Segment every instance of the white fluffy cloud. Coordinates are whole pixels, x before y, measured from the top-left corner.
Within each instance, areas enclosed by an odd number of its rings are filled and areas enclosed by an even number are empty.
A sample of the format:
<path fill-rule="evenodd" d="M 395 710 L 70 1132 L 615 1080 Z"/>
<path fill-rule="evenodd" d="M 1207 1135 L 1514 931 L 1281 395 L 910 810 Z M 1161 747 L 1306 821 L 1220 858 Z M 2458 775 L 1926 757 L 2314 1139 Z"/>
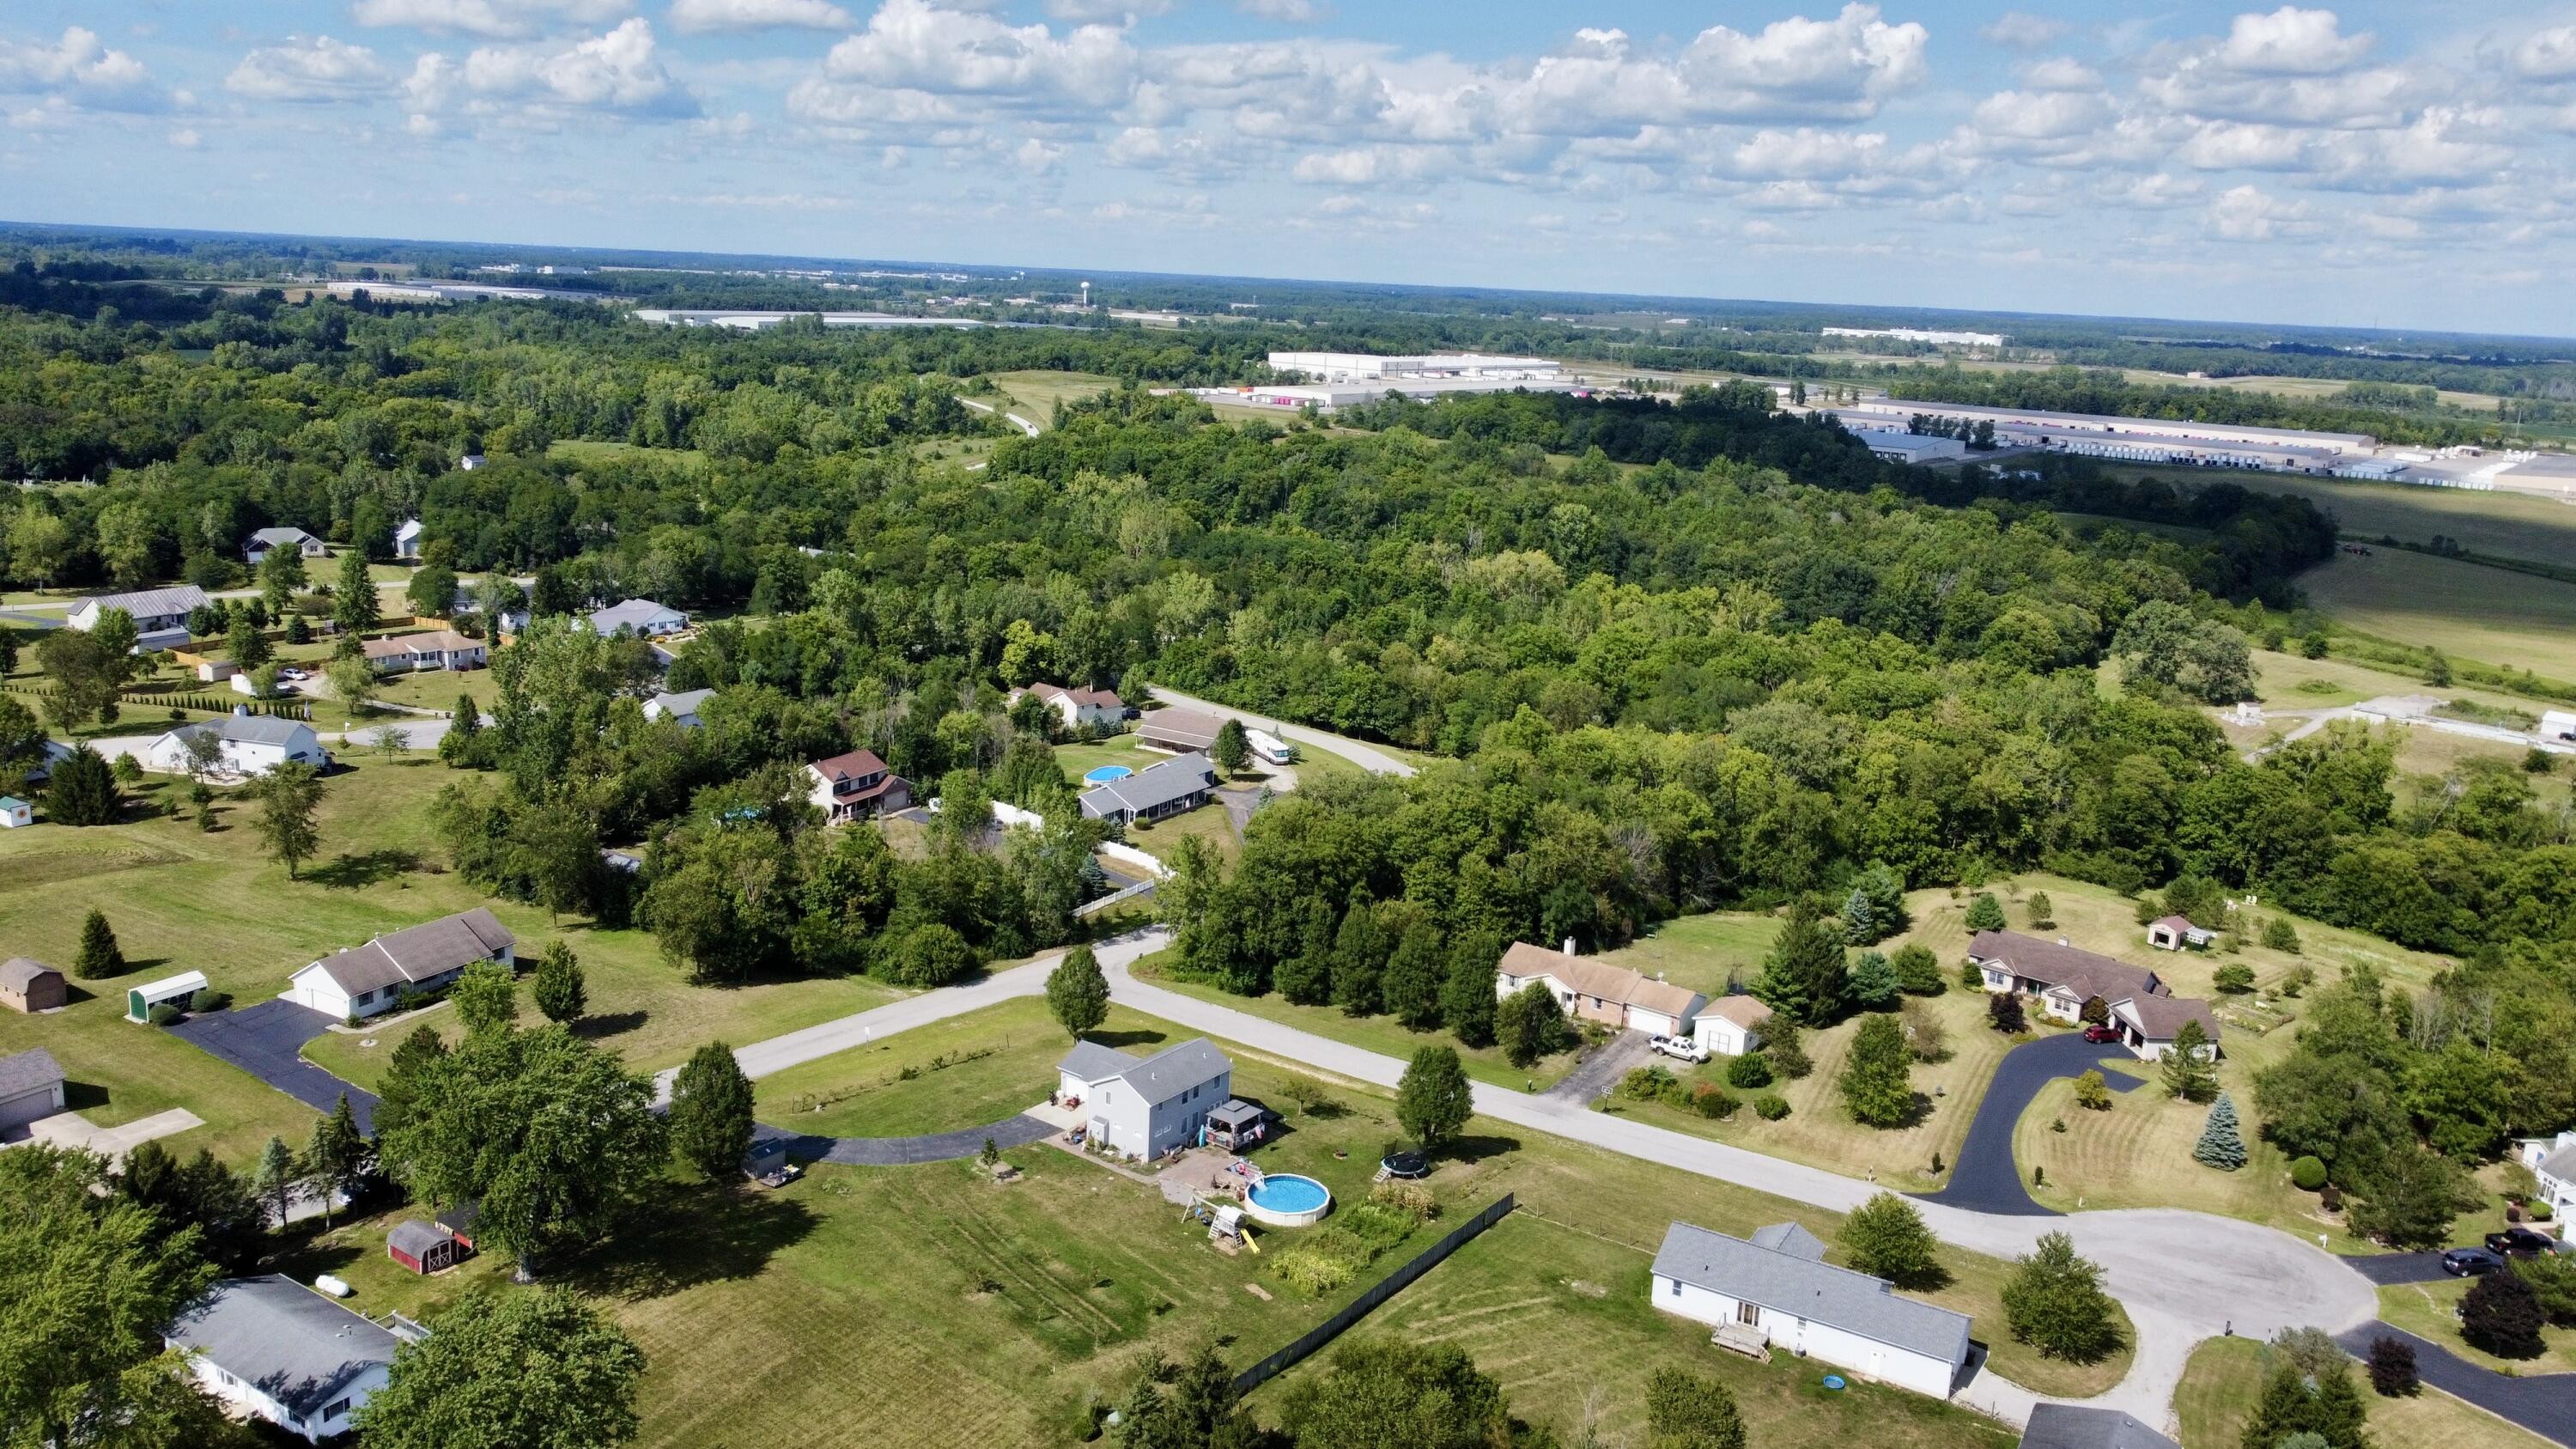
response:
<path fill-rule="evenodd" d="M 164 98 L 143 64 L 126 52 L 105 46 L 98 35 L 84 27 L 70 26 L 54 44 L 0 42 L 0 94 L 48 95 L 97 109 L 132 110 L 160 110 Z"/>
<path fill-rule="evenodd" d="M 604 24 L 632 13 L 632 0 L 357 0 L 351 7 L 352 18 L 361 26 L 413 28 L 437 34 L 461 34 L 497 38 L 524 38 L 553 23 Z"/>
<path fill-rule="evenodd" d="M 2371 33 L 2343 36 L 2336 12 L 2284 6 L 2268 14 L 2238 14 L 2227 37 L 2216 51 L 2217 61 L 2229 70 L 2252 75 L 2324 75 L 2341 71 L 2358 62 L 2375 41 Z"/>
<path fill-rule="evenodd" d="M 2576 78 L 2576 23 L 2547 29 L 2529 36 L 2514 48 L 2511 59 L 2512 71 L 2525 79 L 2548 81 Z"/>
<path fill-rule="evenodd" d="M 1333 16 L 1332 7 L 1321 0 L 1237 0 L 1236 7 L 1241 13 L 1277 23 L 1305 25 L 1318 23 Z"/>
<path fill-rule="evenodd" d="M 392 78 L 370 49 L 321 35 L 309 38 L 291 37 L 282 45 L 254 49 L 246 54 L 226 78 L 226 89 L 254 100 L 318 103 L 355 101 L 383 93 Z"/>
<path fill-rule="evenodd" d="M 1136 77 L 1136 54 L 1118 28 L 1084 24 L 1059 37 L 1044 25 L 1013 27 L 988 15 L 938 7 L 921 0 L 885 0 L 862 32 L 836 44 L 825 60 L 829 78 L 883 89 L 983 96 L 1032 104 L 1100 108 L 1117 106 L 1132 92 Z"/>
<path fill-rule="evenodd" d="M 1980 30 L 1980 34 L 1991 43 L 2016 50 L 2038 50 L 2055 43 L 2071 30 L 2072 26 L 2063 19 L 2015 10 L 2005 12 Z"/>
<path fill-rule="evenodd" d="M 640 119 L 689 119 L 701 113 L 697 98 L 671 76 L 659 57 L 651 25 L 638 16 L 600 35 L 569 42 L 478 47 L 458 62 L 437 51 L 419 55 L 401 89 L 417 131 L 431 130 L 440 114 L 453 108 L 486 115 L 504 110 L 537 115 L 581 111 L 622 115 Z"/>
<path fill-rule="evenodd" d="M 740 32 L 781 28 L 847 30 L 855 23 L 848 11 L 828 0 L 674 0 L 668 16 L 675 30 L 685 34 Z"/>

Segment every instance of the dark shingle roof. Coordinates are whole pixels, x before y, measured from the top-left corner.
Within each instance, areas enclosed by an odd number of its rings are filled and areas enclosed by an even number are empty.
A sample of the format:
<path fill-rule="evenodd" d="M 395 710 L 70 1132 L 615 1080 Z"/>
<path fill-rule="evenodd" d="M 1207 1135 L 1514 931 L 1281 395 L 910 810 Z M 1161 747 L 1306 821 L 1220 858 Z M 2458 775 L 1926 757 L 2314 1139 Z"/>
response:
<path fill-rule="evenodd" d="M 174 1347 L 202 1352 L 214 1365 L 247 1381 L 297 1415 L 306 1416 L 340 1396 L 341 1391 L 373 1367 L 390 1364 L 399 1341 L 392 1332 L 281 1275 L 225 1281 L 173 1323 L 165 1336 Z"/>
<path fill-rule="evenodd" d="M 1059 1072 L 1076 1076 L 1086 1082 L 1097 1082 L 1119 1076 L 1142 1060 L 1130 1054 L 1087 1041 L 1078 1041 L 1059 1064 Z"/>
<path fill-rule="evenodd" d="M 0 1059 L 0 1098 L 12 1097 L 63 1081 L 66 1074 L 48 1051 L 40 1047 Z"/>
<path fill-rule="evenodd" d="M 1078 1042 L 1059 1064 L 1059 1070 L 1093 1084 L 1115 1078 L 1123 1081 L 1156 1104 L 1231 1071 L 1231 1061 L 1203 1037 L 1177 1044 L 1144 1059 L 1090 1042 Z"/>
<path fill-rule="evenodd" d="M 1671 1225 L 1653 1264 L 1652 1273 L 1839 1329 L 1907 1351 L 1959 1364 L 1968 1354 L 1969 1317 L 1893 1293 L 1884 1280 L 1676 1221 Z"/>
<path fill-rule="evenodd" d="M 388 1244 L 418 1260 L 440 1244 L 451 1241 L 452 1235 L 447 1230 L 419 1220 L 405 1220 L 388 1233 Z"/>
<path fill-rule="evenodd" d="M 2114 1410 L 2043 1402 L 2035 1405 L 2018 1449 L 2180 1449 L 2174 1441 L 2126 1413 Z"/>
<path fill-rule="evenodd" d="M 353 995 L 400 983 L 415 982 L 461 968 L 516 941 L 487 908 L 478 908 L 383 935 L 361 946 L 343 950 L 316 963 L 344 991 Z"/>
<path fill-rule="evenodd" d="M 1139 815 L 1216 787 L 1215 771 L 1207 756 L 1194 752 L 1152 765 L 1132 775 L 1097 786 L 1079 797 L 1085 817 L 1094 818 L 1119 810 Z"/>
<path fill-rule="evenodd" d="M 2161 983 L 2151 971 L 2072 946 L 2005 931 L 1982 931 L 1973 936 L 1968 953 L 1973 960 L 2001 962 L 2017 975 L 2052 986 L 2062 985 L 2088 996 L 2098 995 L 2110 1000 L 2162 991 Z"/>

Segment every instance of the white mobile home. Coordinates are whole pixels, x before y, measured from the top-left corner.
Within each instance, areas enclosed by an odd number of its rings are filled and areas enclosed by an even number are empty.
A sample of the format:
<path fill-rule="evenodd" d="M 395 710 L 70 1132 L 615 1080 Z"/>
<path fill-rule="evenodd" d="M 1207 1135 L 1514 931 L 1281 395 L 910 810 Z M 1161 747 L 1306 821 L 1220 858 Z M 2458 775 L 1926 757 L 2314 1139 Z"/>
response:
<path fill-rule="evenodd" d="M 1229 1100 L 1232 1063 L 1204 1038 L 1178 1044 L 1145 1059 L 1089 1042 L 1079 1042 L 1060 1064 L 1058 1100 L 1079 1102 L 1092 1143 L 1128 1158 L 1148 1159 L 1195 1144 L 1209 1113 Z"/>
<path fill-rule="evenodd" d="M 238 779 L 264 775 L 290 760 L 326 770 L 331 761 L 310 726 L 300 721 L 271 716 L 253 716 L 244 711 L 216 720 L 203 721 L 175 728 L 154 739 L 144 752 L 144 764 L 163 773 L 186 773 L 189 766 L 188 742 L 196 736 L 212 733 L 220 742 L 216 771 Z"/>
<path fill-rule="evenodd" d="M 1757 1341 L 1839 1366 L 1850 1372 L 1940 1398 L 1950 1396 L 1970 1355 L 1970 1317 L 1896 1294 L 1885 1280 L 1823 1263 L 1824 1244 L 1795 1223 L 1776 1224 L 1743 1240 L 1678 1222 L 1672 1224 L 1650 1270 L 1653 1307 L 1714 1326 L 1729 1343 Z"/>
<path fill-rule="evenodd" d="M 206 1298 L 177 1318 L 165 1334 L 166 1346 L 185 1355 L 201 1389 L 245 1416 L 260 1418 L 312 1443 L 350 1431 L 352 1415 L 388 1382 L 390 1365 L 401 1340 L 395 1333 L 284 1276 L 265 1276 L 219 1282 Z"/>

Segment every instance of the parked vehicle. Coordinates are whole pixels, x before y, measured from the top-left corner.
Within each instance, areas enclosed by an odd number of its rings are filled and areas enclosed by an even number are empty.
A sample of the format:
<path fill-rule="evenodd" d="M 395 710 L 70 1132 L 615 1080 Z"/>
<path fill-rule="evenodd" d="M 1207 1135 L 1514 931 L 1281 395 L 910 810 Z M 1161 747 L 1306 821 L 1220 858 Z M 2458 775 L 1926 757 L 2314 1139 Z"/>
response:
<path fill-rule="evenodd" d="M 2555 1239 L 2527 1227 L 2516 1226 L 2486 1235 L 2483 1243 L 2488 1251 L 2501 1255 L 2535 1255 L 2553 1252 L 2556 1248 Z"/>
<path fill-rule="evenodd" d="M 2106 1024 L 2097 1024 L 2085 1026 L 2083 1033 L 2084 1040 L 2090 1043 L 2117 1043 L 2120 1039 L 2120 1034 L 2117 1029 Z"/>
<path fill-rule="evenodd" d="M 2482 1276 L 2505 1267 L 2505 1260 L 2499 1255 L 2484 1248 L 2465 1247 L 2449 1250 L 2442 1255 L 2441 1264 L 2445 1272 L 2453 1276 Z"/>
<path fill-rule="evenodd" d="M 1651 1038 L 1649 1045 L 1651 1051 L 1693 1063 L 1702 1063 L 1708 1060 L 1710 1054 L 1705 1047 L 1689 1037 L 1657 1035 Z"/>

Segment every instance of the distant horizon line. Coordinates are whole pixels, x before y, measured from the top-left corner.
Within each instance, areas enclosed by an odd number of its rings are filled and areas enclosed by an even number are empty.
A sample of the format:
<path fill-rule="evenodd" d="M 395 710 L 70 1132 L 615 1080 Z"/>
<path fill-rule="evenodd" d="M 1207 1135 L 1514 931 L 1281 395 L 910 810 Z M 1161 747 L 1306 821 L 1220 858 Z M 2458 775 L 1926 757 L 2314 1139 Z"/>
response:
<path fill-rule="evenodd" d="M 2576 348 L 2576 336 L 2396 328 L 2267 321 L 2256 322 L 2133 314 L 1973 309 L 1906 303 L 1824 302 L 1664 293 L 1601 292 L 1457 283 L 1421 283 L 1345 278 L 1153 271 L 1114 267 L 1087 269 L 1053 265 L 694 250 L 573 243 L 497 241 L 88 222 L 0 219 L 0 235 L 51 232 L 253 241 L 318 242 L 342 246 L 369 244 L 505 253 L 546 252 L 558 263 L 586 257 L 650 258 L 772 266 L 805 265 L 835 268 L 897 268 L 1033 276 L 1358 289 L 1466 298 L 1491 297 L 1650 304 L 1649 310 L 1725 307 L 1882 316 L 1900 326 L 1904 317 L 1951 321 L 1996 320 L 2089 324 L 2139 323 L 2174 328 L 2213 328 L 2406 340 L 2422 345 L 2439 340 L 2537 344 Z M 2210 338 L 2221 345 L 2248 345 L 2232 339 Z"/>

